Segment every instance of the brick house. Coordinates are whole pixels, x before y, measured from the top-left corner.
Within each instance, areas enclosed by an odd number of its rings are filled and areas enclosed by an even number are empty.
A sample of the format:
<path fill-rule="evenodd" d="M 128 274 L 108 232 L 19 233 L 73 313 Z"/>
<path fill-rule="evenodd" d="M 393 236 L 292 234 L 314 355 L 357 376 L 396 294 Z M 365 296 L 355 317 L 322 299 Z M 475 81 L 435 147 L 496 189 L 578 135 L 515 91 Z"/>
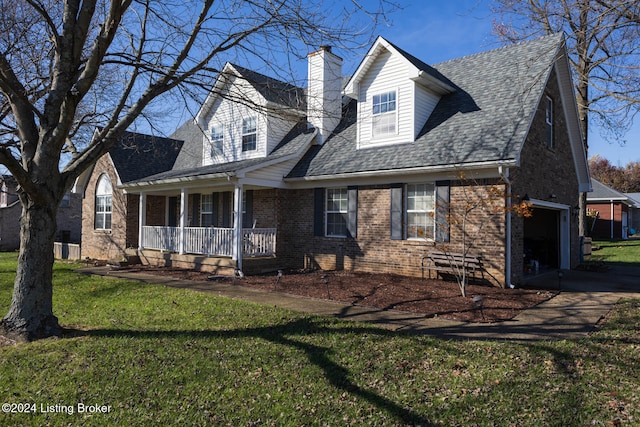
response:
<path fill-rule="evenodd" d="M 483 257 L 487 280 L 500 286 L 522 283 L 532 261 L 546 269 L 570 269 L 580 261 L 577 210 L 579 193 L 590 190 L 589 173 L 578 122 L 572 81 L 563 36 L 558 34 L 430 66 L 379 36 L 353 75 L 344 83 L 341 60 L 326 47 L 309 55 L 307 91 L 232 64 L 226 66 L 195 119 L 183 125 L 170 139 L 184 142 L 171 168 L 124 182 L 113 177 L 111 191 L 127 199 L 126 225 L 116 225 L 115 212 L 110 225 L 138 231 L 113 247 L 139 255 L 144 262 L 183 266 L 221 272 L 236 268 L 249 273 L 277 267 L 339 269 L 421 275 L 421 258 L 434 248 L 459 252 L 464 237 L 472 252 Z M 102 161 L 83 178 L 86 214 L 84 234 L 96 234 L 98 174 L 109 174 L 110 161 Z M 528 201 L 534 214 L 527 218 L 514 214 L 509 207 Z M 454 215 L 472 205 L 463 229 Z M 83 251 L 92 243 L 83 239 Z"/>
<path fill-rule="evenodd" d="M 14 178 L 10 175 L 4 175 L 0 177 L 0 250 L 4 251 L 17 250 L 20 245 L 20 220 L 22 213 L 22 206 L 19 200 L 17 190 L 17 184 Z M 56 242 L 67 243 L 80 243 L 81 237 L 81 208 L 82 200 L 80 196 L 72 191 L 68 191 L 58 208 L 56 235 Z"/>
<path fill-rule="evenodd" d="M 597 215 L 592 223 L 589 232 L 590 237 L 604 239 L 627 239 L 631 233 L 633 221 L 633 214 L 640 208 L 640 204 L 631 196 L 617 191 L 591 178 L 593 192 L 587 194 L 587 208 Z"/>

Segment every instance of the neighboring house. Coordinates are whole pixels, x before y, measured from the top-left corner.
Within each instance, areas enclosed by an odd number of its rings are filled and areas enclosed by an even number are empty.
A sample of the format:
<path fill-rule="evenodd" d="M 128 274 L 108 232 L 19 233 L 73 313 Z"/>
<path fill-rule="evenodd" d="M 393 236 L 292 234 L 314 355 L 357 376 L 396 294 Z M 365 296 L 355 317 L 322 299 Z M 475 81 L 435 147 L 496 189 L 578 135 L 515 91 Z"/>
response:
<path fill-rule="evenodd" d="M 587 209 L 593 213 L 592 217 L 596 219 L 591 224 L 590 236 L 594 238 L 609 239 L 627 239 L 630 234 L 632 215 L 633 210 L 637 211 L 640 206 L 633 198 L 609 187 L 592 178 L 591 180 L 593 191 L 587 194 Z"/>
<path fill-rule="evenodd" d="M 10 175 L 3 175 L 0 179 L 0 250 L 4 251 L 15 250 L 19 248 L 20 244 L 20 220 L 22 213 L 22 207 L 19 201 L 17 191 L 17 184 L 14 178 Z M 58 209 L 56 236 L 56 241 L 64 243 L 79 243 L 81 239 L 81 205 L 82 201 L 81 196 L 70 191 L 66 194 Z"/>
<path fill-rule="evenodd" d="M 122 226 L 137 233 L 113 246 L 140 255 L 144 262 L 183 266 L 225 273 L 235 268 L 248 272 L 284 267 L 338 269 L 420 275 L 423 256 L 435 249 L 461 252 L 462 230 L 449 213 L 482 199 L 502 213 L 489 215 L 480 208 L 469 217 L 470 225 L 483 225 L 481 237 L 472 241 L 471 252 L 483 257 L 486 280 L 502 286 L 523 283 L 528 263 L 534 260 L 547 269 L 568 269 L 578 265 L 580 253 L 577 223 L 579 193 L 590 190 L 588 167 L 580 133 L 572 81 L 563 36 L 558 34 L 430 66 L 380 37 L 376 40 L 353 76 L 343 85 L 341 60 L 326 47 L 310 55 L 307 91 L 231 64 L 226 66 L 194 121 L 185 124 L 171 138 L 185 141 L 174 165 L 162 172 L 126 181 L 118 180 L 105 158 L 82 179 L 85 190 L 85 235 L 95 235 L 103 225 L 98 177 L 110 175 L 112 195 L 126 198 L 128 215 L 111 221 L 111 233 Z M 508 206 L 528 200 L 534 212 L 529 219 L 508 212 Z M 507 197 L 493 199 L 488 195 L 498 187 Z M 82 248 L 89 253 L 89 240 Z"/>
<path fill-rule="evenodd" d="M 636 235 L 640 233 L 640 193 L 624 193 L 630 200 L 634 202 L 634 206 L 629 206 L 629 235 Z"/>

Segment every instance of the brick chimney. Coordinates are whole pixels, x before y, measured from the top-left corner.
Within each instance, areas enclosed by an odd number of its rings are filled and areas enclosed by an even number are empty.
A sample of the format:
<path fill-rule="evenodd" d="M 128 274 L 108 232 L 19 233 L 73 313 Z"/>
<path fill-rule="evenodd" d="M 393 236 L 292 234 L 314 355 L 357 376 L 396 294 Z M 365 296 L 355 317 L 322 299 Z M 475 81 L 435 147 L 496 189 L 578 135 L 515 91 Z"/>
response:
<path fill-rule="evenodd" d="M 321 46 L 319 50 L 308 55 L 308 80 L 307 103 L 307 118 L 309 123 L 319 131 L 318 142 L 322 145 L 340 121 L 342 112 L 342 59 L 331 52 L 331 46 Z"/>

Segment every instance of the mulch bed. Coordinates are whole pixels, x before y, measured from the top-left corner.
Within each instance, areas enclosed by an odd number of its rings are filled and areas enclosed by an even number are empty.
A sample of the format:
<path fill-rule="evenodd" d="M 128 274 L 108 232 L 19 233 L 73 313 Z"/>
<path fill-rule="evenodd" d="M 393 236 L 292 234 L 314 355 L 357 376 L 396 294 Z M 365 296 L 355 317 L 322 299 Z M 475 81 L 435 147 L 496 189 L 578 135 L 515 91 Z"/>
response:
<path fill-rule="evenodd" d="M 391 309 L 421 314 L 427 317 L 439 317 L 455 320 L 473 322 L 497 322 L 511 319 L 523 310 L 530 308 L 557 295 L 557 291 L 541 289 L 506 289 L 485 285 L 471 284 L 467 286 L 467 298 L 462 297 L 460 289 L 455 281 L 416 278 L 393 275 L 340 271 L 284 271 L 281 278 L 276 274 L 250 276 L 232 281 L 237 285 L 312 298 L 323 299 L 382 309 Z M 131 266 L 132 270 L 190 280 L 213 280 L 211 275 L 207 273 L 172 268 L 144 266 Z M 218 277 L 214 279 L 230 282 L 230 278 Z M 482 299 L 482 309 L 474 300 Z"/>

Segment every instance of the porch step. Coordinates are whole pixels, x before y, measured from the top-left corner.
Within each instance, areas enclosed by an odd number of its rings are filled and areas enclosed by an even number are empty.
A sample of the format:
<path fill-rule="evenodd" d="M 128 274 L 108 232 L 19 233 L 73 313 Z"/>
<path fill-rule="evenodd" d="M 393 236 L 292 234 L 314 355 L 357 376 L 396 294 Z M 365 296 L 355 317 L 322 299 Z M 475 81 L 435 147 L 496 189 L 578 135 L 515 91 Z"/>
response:
<path fill-rule="evenodd" d="M 153 250 L 143 250 L 138 252 L 142 264 L 165 267 L 172 267 L 188 269 L 207 272 L 217 275 L 234 275 L 236 264 L 230 257 L 209 257 L 202 255 L 167 253 Z"/>

